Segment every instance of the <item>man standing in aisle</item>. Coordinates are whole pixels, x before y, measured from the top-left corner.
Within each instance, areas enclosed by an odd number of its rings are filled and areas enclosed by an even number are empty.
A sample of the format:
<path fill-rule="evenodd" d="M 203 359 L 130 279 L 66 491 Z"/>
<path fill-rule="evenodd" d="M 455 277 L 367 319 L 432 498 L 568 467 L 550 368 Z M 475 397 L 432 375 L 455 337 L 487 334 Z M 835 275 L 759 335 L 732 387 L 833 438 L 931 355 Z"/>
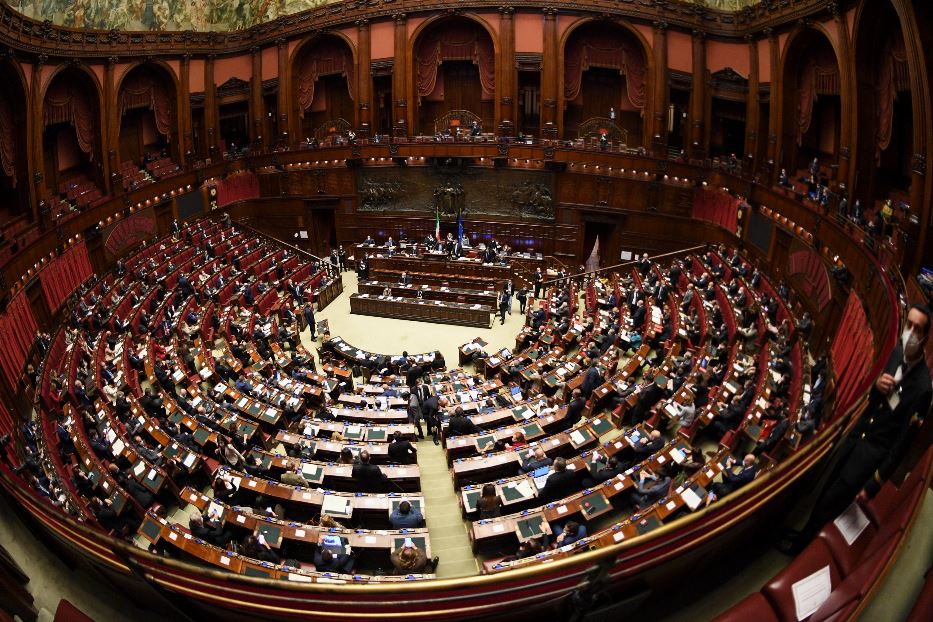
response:
<path fill-rule="evenodd" d="M 868 406 L 840 446 L 839 456 L 803 530 L 798 534 L 792 534 L 778 545 L 783 551 L 793 553 L 801 550 L 826 523 L 840 515 L 857 496 L 871 499 L 897 468 L 910 446 L 913 427 L 928 414 L 933 394 L 929 370 L 924 359 L 924 349 L 929 336 L 931 319 L 929 308 L 915 304 L 909 309 L 901 335 L 883 371 L 870 391 Z"/>

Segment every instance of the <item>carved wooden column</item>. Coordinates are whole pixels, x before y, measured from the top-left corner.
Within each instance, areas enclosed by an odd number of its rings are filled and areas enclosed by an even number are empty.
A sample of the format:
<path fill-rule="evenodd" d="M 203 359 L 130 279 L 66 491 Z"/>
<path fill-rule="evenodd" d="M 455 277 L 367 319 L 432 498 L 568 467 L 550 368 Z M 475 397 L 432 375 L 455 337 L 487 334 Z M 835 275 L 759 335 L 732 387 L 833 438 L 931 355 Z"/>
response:
<path fill-rule="evenodd" d="M 854 103 L 857 92 L 854 63 L 850 62 L 850 48 L 846 18 L 839 10 L 838 5 L 832 1 L 828 7 L 833 17 L 837 27 L 839 50 L 839 55 L 841 59 L 840 70 L 840 113 L 841 124 L 839 138 L 838 168 L 836 181 L 849 184 L 848 180 L 850 168 L 851 146 L 855 138 L 853 130 L 855 126 L 852 121 L 853 117 Z"/>
<path fill-rule="evenodd" d="M 559 98 L 558 87 L 560 82 L 558 74 L 559 60 L 557 29 L 557 8 L 547 7 L 543 9 L 544 15 L 544 38 L 541 80 L 541 137 L 548 139 L 556 139 L 558 135 L 558 129 L 561 124 L 558 119 L 563 114 L 558 109 Z"/>
<path fill-rule="evenodd" d="M 179 161 L 181 166 L 187 167 L 192 159 L 192 139 L 190 93 L 190 54 L 184 54 L 181 59 L 180 66 L 180 74 L 177 104 L 177 117 L 179 141 Z"/>
<path fill-rule="evenodd" d="M 756 167 L 757 149 L 760 120 L 760 114 L 759 95 L 760 89 L 758 43 L 754 35 L 745 35 L 749 46 L 749 72 L 746 113 L 746 132 L 743 165 L 743 170 L 752 175 Z"/>
<path fill-rule="evenodd" d="M 42 88 L 42 69 L 48 57 L 41 53 L 33 64 L 32 77 L 33 130 L 32 143 L 33 179 L 32 203 L 34 221 L 42 224 L 42 229 L 48 224 L 39 220 L 45 216 L 40 209 L 40 203 L 44 203 L 44 199 L 46 195 L 44 179 L 45 172 L 44 167 L 43 136 L 45 127 L 44 120 L 44 103 L 41 96 Z"/>
<path fill-rule="evenodd" d="M 694 30 L 692 34 L 692 88 L 690 100 L 690 153 L 692 158 L 701 159 L 706 158 L 706 136 L 705 125 L 707 92 L 706 69 L 706 55 L 705 32 Z"/>
<path fill-rule="evenodd" d="M 780 63 L 780 46 L 777 34 L 772 28 L 766 28 L 763 33 L 769 38 L 769 44 L 771 68 L 771 84 L 769 118 L 768 148 L 767 153 L 767 167 L 770 183 L 775 182 L 779 173 L 780 165 L 778 161 L 778 140 L 781 128 L 783 94 L 782 81 L 782 73 Z"/>
<path fill-rule="evenodd" d="M 263 150 L 264 140 L 262 133 L 263 111 L 262 84 L 262 65 L 261 48 L 254 45 L 251 49 L 252 73 L 251 71 L 249 114 L 252 120 L 250 124 L 249 133 L 250 141 L 254 148 Z"/>
<path fill-rule="evenodd" d="M 394 34 L 394 53 L 392 83 L 392 95 L 394 104 L 393 125 L 393 136 L 405 137 L 409 135 L 413 120 L 410 116 L 409 103 L 409 88 L 407 82 L 408 60 L 408 44 L 407 17 L 405 13 L 394 14 L 395 29 Z"/>
<path fill-rule="evenodd" d="M 664 157 L 667 141 L 667 129 L 666 125 L 668 92 L 667 85 L 667 33 L 668 23 L 656 20 L 653 24 L 653 58 L 654 66 L 653 85 L 651 101 L 650 132 L 652 149 L 658 157 Z"/>
<path fill-rule="evenodd" d="M 515 131 L 515 107 L 517 79 L 517 69 L 515 59 L 515 39 L 514 8 L 510 6 L 500 6 L 499 11 L 500 16 L 499 35 L 499 48 L 500 74 L 496 83 L 496 88 L 499 104 L 499 114 L 498 133 L 503 136 L 513 136 Z"/>
<path fill-rule="evenodd" d="M 293 145 L 298 139 L 297 135 L 289 136 L 289 123 L 291 107 L 289 97 L 288 50 L 287 39 L 281 37 L 276 40 L 277 47 L 278 75 L 277 107 L 279 116 L 278 126 L 281 134 L 275 140 L 283 146 Z"/>
<path fill-rule="evenodd" d="M 216 86 L 214 83 L 214 66 L 215 54 L 209 54 L 206 59 L 204 67 L 205 75 L 204 81 L 205 91 L 205 126 L 207 134 L 208 157 L 215 161 L 221 155 L 218 150 L 219 140 L 219 112 L 216 97 Z"/>
<path fill-rule="evenodd" d="M 372 87 L 371 66 L 371 43 L 370 24 L 368 19 L 361 19 L 356 22 L 358 29 L 358 64 L 356 72 L 357 78 L 356 96 L 358 121 L 357 125 L 359 134 L 361 138 L 369 137 L 371 130 Z"/>
<path fill-rule="evenodd" d="M 102 154 L 107 168 L 104 173 L 105 193 L 112 194 L 122 191 L 122 177 L 119 171 L 120 165 L 119 135 L 121 126 L 121 119 L 117 99 L 118 95 L 115 91 L 115 66 L 118 60 L 114 55 L 107 59 L 104 75 L 104 99 L 103 103 L 104 121 L 102 128 Z"/>

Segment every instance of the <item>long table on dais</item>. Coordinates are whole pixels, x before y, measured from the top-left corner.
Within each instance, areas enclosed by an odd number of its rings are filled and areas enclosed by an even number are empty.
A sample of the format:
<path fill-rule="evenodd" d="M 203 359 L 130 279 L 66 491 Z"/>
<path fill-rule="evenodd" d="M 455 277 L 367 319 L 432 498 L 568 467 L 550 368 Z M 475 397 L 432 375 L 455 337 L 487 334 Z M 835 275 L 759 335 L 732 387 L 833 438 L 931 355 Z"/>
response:
<path fill-rule="evenodd" d="M 473 305 L 453 302 L 427 301 L 422 299 L 392 298 L 362 294 L 355 294 L 350 297 L 351 313 L 355 314 L 440 323 L 454 324 L 474 327 L 489 328 L 491 324 L 491 313 L 488 307 L 477 304 Z"/>
<path fill-rule="evenodd" d="M 420 294 L 424 300 L 439 300 L 445 302 L 458 302 L 472 305 L 479 304 L 494 310 L 496 306 L 497 292 L 488 290 L 484 291 L 472 289 L 464 289 L 453 287 L 422 285 L 403 285 L 387 281 L 368 281 L 359 283 L 358 289 L 360 294 L 368 294 L 372 296 L 380 296 L 388 288 L 394 297 L 415 298 Z"/>

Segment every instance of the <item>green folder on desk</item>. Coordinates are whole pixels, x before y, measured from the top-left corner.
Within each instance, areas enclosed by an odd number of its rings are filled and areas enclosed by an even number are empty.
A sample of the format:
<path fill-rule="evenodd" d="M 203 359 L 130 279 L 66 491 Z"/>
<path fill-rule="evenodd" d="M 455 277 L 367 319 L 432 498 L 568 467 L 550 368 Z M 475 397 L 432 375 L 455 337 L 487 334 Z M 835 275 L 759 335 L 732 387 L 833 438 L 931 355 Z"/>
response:
<path fill-rule="evenodd" d="M 304 463 L 302 465 L 301 474 L 304 479 L 310 483 L 315 484 L 320 484 L 324 478 L 324 469 L 319 465 Z"/>
<path fill-rule="evenodd" d="M 569 434 L 571 444 L 575 449 L 583 446 L 593 441 L 595 437 L 593 435 L 587 428 L 578 428 Z"/>
<path fill-rule="evenodd" d="M 161 524 L 158 522 L 147 517 L 141 527 L 141 531 L 148 539 L 154 543 L 159 540 L 161 532 Z"/>
<path fill-rule="evenodd" d="M 474 439 L 474 444 L 477 451 L 480 452 L 486 451 L 486 446 L 490 443 L 495 444 L 495 436 L 492 434 L 488 434 L 486 435 L 482 435 Z"/>
<path fill-rule="evenodd" d="M 543 430 L 538 422 L 532 422 L 521 427 L 521 429 L 526 439 L 530 439 L 535 438 L 544 434 Z"/>
<path fill-rule="evenodd" d="M 210 435 L 210 431 L 206 428 L 200 425 L 193 433 L 193 438 L 198 444 L 203 446 L 207 441 Z"/>
<path fill-rule="evenodd" d="M 481 490 L 477 488 L 473 490 L 464 490 L 462 494 L 463 502 L 467 512 L 475 512 L 477 509 L 477 503 L 481 495 Z"/>
<path fill-rule="evenodd" d="M 262 535 L 265 539 L 268 545 L 273 548 L 277 548 L 280 546 L 282 538 L 282 529 L 280 526 L 273 524 L 259 522 L 256 528 L 256 535 Z"/>
<path fill-rule="evenodd" d="M 247 564 L 244 567 L 244 575 L 247 576 L 260 577 L 267 578 L 271 578 L 272 574 L 264 569 L 253 566 Z"/>
<path fill-rule="evenodd" d="M 535 490 L 526 479 L 515 482 L 511 482 L 500 487 L 501 493 L 506 502 L 511 503 L 534 497 Z"/>
<path fill-rule="evenodd" d="M 535 514 L 524 519 L 516 521 L 516 534 L 520 542 L 524 542 L 537 537 L 551 532 L 542 514 Z"/>
<path fill-rule="evenodd" d="M 358 441 L 363 439 L 364 434 L 364 430 L 359 426 L 345 426 L 344 433 L 345 439 L 350 440 L 354 440 Z"/>
<path fill-rule="evenodd" d="M 366 440 L 370 442 L 376 442 L 385 441 L 387 438 L 387 432 L 385 428 L 371 428 L 366 431 Z"/>
<path fill-rule="evenodd" d="M 608 500 L 602 492 L 597 492 L 581 499 L 581 512 L 585 519 L 589 520 L 598 516 L 610 510 L 611 506 Z"/>
<path fill-rule="evenodd" d="M 262 408 L 259 402 L 253 401 L 247 406 L 246 411 L 247 413 L 254 417 L 259 416 L 262 412 Z"/>
<path fill-rule="evenodd" d="M 616 429 L 611 422 L 608 417 L 596 417 L 590 424 L 591 429 L 599 436 L 601 436 L 615 429 Z"/>
<path fill-rule="evenodd" d="M 651 531 L 661 526 L 661 523 L 654 514 L 650 514 L 635 523 L 636 530 L 640 536 Z"/>

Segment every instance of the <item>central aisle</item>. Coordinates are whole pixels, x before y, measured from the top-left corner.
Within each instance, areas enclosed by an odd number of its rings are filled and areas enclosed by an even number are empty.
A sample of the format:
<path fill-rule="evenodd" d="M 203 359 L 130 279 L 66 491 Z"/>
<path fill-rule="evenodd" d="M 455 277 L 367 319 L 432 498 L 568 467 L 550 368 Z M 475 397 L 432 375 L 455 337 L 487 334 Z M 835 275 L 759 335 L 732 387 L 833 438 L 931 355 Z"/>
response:
<path fill-rule="evenodd" d="M 513 301 L 513 315 L 507 315 L 505 325 L 500 325 L 497 315 L 491 329 L 485 329 L 350 314 L 349 296 L 358 291 L 356 274 L 349 271 L 343 274 L 344 292 L 323 311 L 316 314 L 316 321 L 327 319 L 332 337 L 340 337 L 353 346 L 371 352 L 396 355 L 405 351 L 416 354 L 437 350 L 442 351 L 449 370 L 458 367 L 459 346 L 480 337 L 487 342 L 486 352 L 495 352 L 504 347 L 514 349 L 515 339 L 524 322 L 517 303 Z M 461 514 L 459 499 L 451 477 L 443 448 L 433 444 L 430 438 L 417 442 L 419 466 L 421 470 L 421 493 L 425 499 L 432 554 L 441 558 L 436 573 L 439 578 L 452 578 L 478 574 L 479 568 L 468 535 L 468 523 Z M 313 343 L 306 330 L 301 336 L 302 344 L 317 357 L 320 337 Z"/>

